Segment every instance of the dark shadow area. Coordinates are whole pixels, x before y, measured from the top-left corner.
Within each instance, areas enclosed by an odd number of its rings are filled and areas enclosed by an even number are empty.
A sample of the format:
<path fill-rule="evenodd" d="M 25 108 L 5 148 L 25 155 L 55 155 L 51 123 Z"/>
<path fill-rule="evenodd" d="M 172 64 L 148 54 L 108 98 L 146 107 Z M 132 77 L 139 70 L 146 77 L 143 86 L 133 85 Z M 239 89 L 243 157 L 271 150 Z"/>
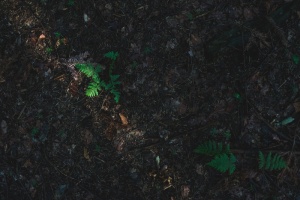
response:
<path fill-rule="evenodd" d="M 274 0 L 270 1 L 201 1 L 93 1 L 71 0 L 58 1 L 42 0 L 27 0 L 23 1 L 1 0 L 0 5 L 0 86 L 0 199 L 296 199 L 300 197 L 299 182 L 299 89 L 299 34 L 300 14 L 299 1 Z M 103 86 L 94 97 L 88 97 L 86 92 L 92 82 Z M 92 76 L 88 72 L 77 68 L 78 64 L 92 67 Z M 115 60 L 105 56 L 109 52 L 117 56 Z M 112 87 L 112 76 L 120 81 Z M 116 92 L 121 96 L 116 101 Z M 95 80 L 95 72 L 99 81 Z"/>

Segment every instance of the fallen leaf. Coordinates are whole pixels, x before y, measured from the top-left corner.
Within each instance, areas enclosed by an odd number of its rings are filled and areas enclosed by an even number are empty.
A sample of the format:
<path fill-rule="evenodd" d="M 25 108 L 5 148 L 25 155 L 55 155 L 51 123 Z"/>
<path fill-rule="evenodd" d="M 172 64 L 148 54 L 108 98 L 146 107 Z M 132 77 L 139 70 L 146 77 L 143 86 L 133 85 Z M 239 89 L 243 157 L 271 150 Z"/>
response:
<path fill-rule="evenodd" d="M 125 141 L 122 139 L 115 141 L 116 148 L 118 152 L 124 151 L 123 150 L 125 146 Z"/>
<path fill-rule="evenodd" d="M 126 117 L 121 113 L 119 113 L 120 118 L 123 125 L 128 125 L 128 121 Z"/>
<path fill-rule="evenodd" d="M 289 117 L 285 119 L 281 122 L 281 125 L 284 126 L 294 121 L 294 118 L 293 117 Z"/>
<path fill-rule="evenodd" d="M 188 185 L 182 185 L 181 188 L 181 192 L 182 198 L 187 198 L 189 195 L 190 190 Z"/>
<path fill-rule="evenodd" d="M 1 129 L 3 134 L 6 134 L 7 132 L 7 124 L 5 120 L 2 120 L 1 123 Z"/>
<path fill-rule="evenodd" d="M 85 146 L 84 149 L 84 158 L 88 160 L 90 162 L 91 161 L 88 150 Z"/>
<path fill-rule="evenodd" d="M 41 34 L 39 37 L 39 39 L 45 39 L 46 38 L 44 34 Z"/>

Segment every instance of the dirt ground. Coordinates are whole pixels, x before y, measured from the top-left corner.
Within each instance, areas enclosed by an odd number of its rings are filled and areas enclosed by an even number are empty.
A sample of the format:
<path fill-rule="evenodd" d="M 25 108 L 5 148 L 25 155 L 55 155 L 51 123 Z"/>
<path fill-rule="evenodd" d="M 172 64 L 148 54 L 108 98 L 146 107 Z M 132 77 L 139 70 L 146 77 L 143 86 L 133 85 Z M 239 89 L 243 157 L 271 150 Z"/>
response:
<path fill-rule="evenodd" d="M 0 195 L 0 200 L 27 199 L 51 200 L 56 199 L 113 199 L 117 200 L 164 199 L 168 200 L 187 199 L 273 199 L 280 200 L 293 199 L 300 200 L 300 160 L 300 129 L 299 124 L 300 114 L 300 2 L 296 0 L 236 1 L 216 0 L 130 1 L 86 0 L 1 0 L 0 5 Z M 121 98 L 117 103 L 110 92 L 103 90 L 96 97 L 86 97 L 85 92 L 90 79 L 75 68 L 76 64 L 92 63 L 101 65 L 104 70 L 99 76 L 107 82 L 110 60 L 102 55 L 112 51 L 119 54 L 114 66 L 114 73 L 119 75 L 121 84 L 117 86 Z M 194 152 L 195 147 L 207 141 L 215 141 L 230 145 L 231 151 L 236 157 L 236 168 L 232 174 L 222 173 L 207 165 L 211 158 Z M 278 170 L 258 169 L 258 151 L 281 155 L 288 167 Z"/>

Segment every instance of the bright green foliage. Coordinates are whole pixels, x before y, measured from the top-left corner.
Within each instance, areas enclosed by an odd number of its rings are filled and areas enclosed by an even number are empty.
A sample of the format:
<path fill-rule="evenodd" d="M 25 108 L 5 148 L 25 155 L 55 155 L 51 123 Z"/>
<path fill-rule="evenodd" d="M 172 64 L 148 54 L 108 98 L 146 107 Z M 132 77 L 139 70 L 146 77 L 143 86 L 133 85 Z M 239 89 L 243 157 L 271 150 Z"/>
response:
<path fill-rule="evenodd" d="M 102 71 L 101 67 L 102 66 L 98 65 L 95 67 L 91 64 L 76 64 L 76 68 L 77 68 L 88 77 L 99 78 L 99 77 L 98 73 Z"/>
<path fill-rule="evenodd" d="M 268 154 L 266 158 L 265 157 L 261 151 L 259 153 L 259 169 L 263 169 L 272 171 L 273 170 L 278 170 L 283 169 L 287 167 L 287 165 L 283 158 L 278 154 L 271 155 L 273 154 L 270 151 Z"/>
<path fill-rule="evenodd" d="M 86 90 L 86 96 L 91 97 L 97 96 L 99 93 L 97 92 L 101 90 L 101 88 L 99 84 L 95 82 L 91 82 L 88 86 L 88 88 Z"/>
<path fill-rule="evenodd" d="M 235 157 L 232 153 L 228 154 L 225 153 L 215 156 L 213 160 L 206 164 L 214 168 L 220 172 L 225 173 L 227 170 L 231 175 L 235 170 L 236 166 L 235 165 L 236 159 Z"/>
<path fill-rule="evenodd" d="M 230 153 L 230 146 L 228 144 L 224 146 L 223 145 L 222 143 L 218 143 L 215 141 L 208 141 L 198 146 L 194 151 L 195 152 L 200 154 L 211 155 L 213 156 L 216 155 L 224 153 Z"/>
<path fill-rule="evenodd" d="M 91 64 L 78 64 L 74 66 L 78 69 L 87 76 L 87 77 L 92 78 L 92 82 L 90 82 L 87 88 L 86 92 L 86 96 L 91 97 L 97 96 L 98 95 L 100 90 L 103 88 L 108 91 L 112 94 L 114 95 L 114 99 L 116 103 L 118 103 L 120 98 L 120 92 L 118 92 L 116 86 L 121 84 L 121 82 L 117 80 L 119 79 L 120 75 L 113 75 L 112 72 L 112 67 L 113 69 L 114 62 L 118 56 L 118 52 L 109 52 L 105 54 L 104 55 L 104 56 L 113 60 L 112 64 L 110 65 L 109 74 L 110 79 L 108 83 L 107 84 L 102 80 L 100 78 L 99 73 L 103 71 L 102 70 L 100 65 L 94 66 Z"/>
<path fill-rule="evenodd" d="M 87 76 L 87 77 L 92 78 L 92 82 L 90 82 L 86 91 L 86 96 L 91 97 L 97 96 L 99 91 L 105 86 L 105 84 L 103 80 L 102 82 L 99 76 L 99 72 L 103 71 L 102 70 L 100 65 L 98 65 L 95 67 L 91 64 L 78 64 L 74 66 L 78 69 Z"/>

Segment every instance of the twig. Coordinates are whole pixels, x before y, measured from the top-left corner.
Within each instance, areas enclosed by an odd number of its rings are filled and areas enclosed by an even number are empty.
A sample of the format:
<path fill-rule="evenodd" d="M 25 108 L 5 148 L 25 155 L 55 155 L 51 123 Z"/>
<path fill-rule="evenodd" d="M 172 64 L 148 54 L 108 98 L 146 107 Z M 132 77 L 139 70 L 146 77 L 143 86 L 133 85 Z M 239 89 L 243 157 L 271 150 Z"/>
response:
<path fill-rule="evenodd" d="M 21 119 L 20 118 L 22 115 L 27 105 L 27 102 L 22 109 L 17 119 Z"/>

